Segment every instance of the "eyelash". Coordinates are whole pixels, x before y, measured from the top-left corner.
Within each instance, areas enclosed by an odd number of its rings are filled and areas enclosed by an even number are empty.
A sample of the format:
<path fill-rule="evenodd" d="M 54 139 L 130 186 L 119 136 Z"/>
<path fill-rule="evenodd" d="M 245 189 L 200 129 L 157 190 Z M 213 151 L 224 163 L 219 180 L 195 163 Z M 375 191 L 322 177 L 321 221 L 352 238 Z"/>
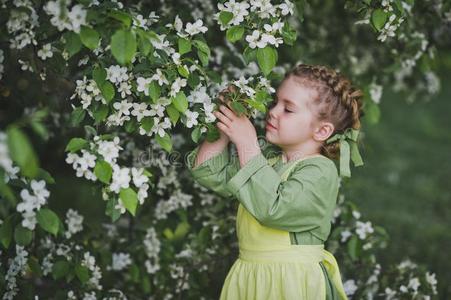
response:
<path fill-rule="evenodd" d="M 277 103 L 278 102 L 274 101 L 269 105 L 269 109 L 270 108 L 274 107 Z M 293 113 L 293 111 L 287 110 L 285 107 L 284 111 L 289 113 Z"/>

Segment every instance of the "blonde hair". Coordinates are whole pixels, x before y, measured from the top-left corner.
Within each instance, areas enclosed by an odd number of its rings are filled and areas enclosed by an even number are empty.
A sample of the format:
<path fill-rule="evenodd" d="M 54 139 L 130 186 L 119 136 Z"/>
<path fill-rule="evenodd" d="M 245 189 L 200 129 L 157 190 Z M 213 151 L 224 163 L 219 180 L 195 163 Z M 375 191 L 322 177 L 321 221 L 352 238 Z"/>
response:
<path fill-rule="evenodd" d="M 317 96 L 312 102 L 316 107 L 316 116 L 318 121 L 326 120 L 330 122 L 334 125 L 335 129 L 331 137 L 336 133 L 342 133 L 348 128 L 360 129 L 361 126 L 360 119 L 364 115 L 363 108 L 363 92 L 352 85 L 349 79 L 332 69 L 321 65 L 315 65 L 299 64 L 285 74 L 284 80 L 292 76 L 297 82 L 317 91 Z M 325 141 L 321 147 L 321 154 L 333 159 L 338 159 L 340 154 L 340 147 L 339 140 L 328 144 Z"/>

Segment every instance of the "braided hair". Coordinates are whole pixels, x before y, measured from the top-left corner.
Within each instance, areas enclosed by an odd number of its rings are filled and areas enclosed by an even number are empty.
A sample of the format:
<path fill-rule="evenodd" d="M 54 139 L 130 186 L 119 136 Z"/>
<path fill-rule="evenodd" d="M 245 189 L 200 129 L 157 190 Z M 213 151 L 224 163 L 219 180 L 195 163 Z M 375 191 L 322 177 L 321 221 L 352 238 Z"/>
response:
<path fill-rule="evenodd" d="M 331 136 L 337 133 L 342 133 L 348 128 L 360 129 L 360 118 L 364 116 L 363 107 L 363 92 L 352 85 L 349 79 L 332 69 L 321 65 L 315 65 L 299 64 L 285 74 L 284 80 L 291 76 L 294 76 L 295 81 L 317 91 L 317 97 L 311 102 L 315 104 L 317 121 L 327 120 L 334 125 L 335 129 Z M 325 141 L 321 147 L 321 154 L 333 159 L 338 159 L 340 154 L 340 145 L 339 140 L 328 144 Z"/>

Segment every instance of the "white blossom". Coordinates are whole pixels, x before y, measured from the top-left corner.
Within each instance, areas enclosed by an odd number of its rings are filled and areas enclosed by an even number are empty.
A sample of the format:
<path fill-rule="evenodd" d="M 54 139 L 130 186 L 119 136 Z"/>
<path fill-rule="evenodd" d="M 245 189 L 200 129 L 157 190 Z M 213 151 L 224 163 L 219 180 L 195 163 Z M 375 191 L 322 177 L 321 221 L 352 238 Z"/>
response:
<path fill-rule="evenodd" d="M 359 238 L 363 240 L 364 239 L 366 238 L 368 233 L 373 233 L 374 231 L 374 229 L 373 229 L 370 221 L 365 222 L 357 221 L 356 224 L 356 233 L 358 234 Z"/>
<path fill-rule="evenodd" d="M 111 269 L 116 271 L 120 271 L 124 269 L 132 263 L 130 256 L 130 254 L 126 253 L 113 253 L 112 256 L 112 265 L 107 267 L 109 268 L 107 269 Z"/>
<path fill-rule="evenodd" d="M 147 109 L 149 108 L 148 104 L 144 103 L 133 103 L 133 109 L 131 112 L 131 113 L 134 117 L 135 115 L 139 123 L 142 119 L 143 118 L 148 116 L 152 116 L 152 114 L 151 110 Z"/>
<path fill-rule="evenodd" d="M 188 128 L 192 128 L 194 126 L 198 124 L 197 117 L 198 119 L 199 113 L 194 111 L 187 110 L 185 111 L 186 119 L 186 125 Z"/>
<path fill-rule="evenodd" d="M 67 229 L 65 232 L 65 236 L 66 238 L 70 238 L 73 234 L 77 233 L 83 230 L 83 221 L 84 217 L 77 212 L 77 211 L 70 208 L 66 213 L 66 219 L 65 221 L 67 225 Z"/>
<path fill-rule="evenodd" d="M 53 53 L 51 49 L 51 44 L 47 43 L 49 44 L 44 45 L 39 51 L 38 49 L 37 55 L 43 60 L 47 60 L 45 59 L 49 58 L 53 56 Z"/>
<path fill-rule="evenodd" d="M 107 75 L 106 79 L 115 84 L 119 84 L 124 81 L 127 81 L 129 78 L 126 67 L 122 67 L 118 65 L 111 65 L 110 67 L 106 68 L 107 74 Z"/>
<path fill-rule="evenodd" d="M 208 30 L 207 27 L 203 26 L 203 21 L 201 20 L 197 20 L 197 21 L 192 24 L 193 23 L 188 22 L 186 25 L 186 26 L 185 30 L 188 35 L 193 36 L 199 33 L 204 33 Z"/>

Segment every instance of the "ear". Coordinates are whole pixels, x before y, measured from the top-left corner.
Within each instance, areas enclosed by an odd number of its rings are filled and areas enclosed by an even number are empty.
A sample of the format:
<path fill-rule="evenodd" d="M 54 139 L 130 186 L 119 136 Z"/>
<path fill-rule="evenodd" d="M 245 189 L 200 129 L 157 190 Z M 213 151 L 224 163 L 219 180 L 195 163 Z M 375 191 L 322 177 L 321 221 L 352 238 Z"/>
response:
<path fill-rule="evenodd" d="M 335 129 L 333 124 L 329 122 L 320 122 L 316 127 L 313 132 L 313 139 L 318 142 L 323 142 L 327 140 L 333 133 Z"/>

